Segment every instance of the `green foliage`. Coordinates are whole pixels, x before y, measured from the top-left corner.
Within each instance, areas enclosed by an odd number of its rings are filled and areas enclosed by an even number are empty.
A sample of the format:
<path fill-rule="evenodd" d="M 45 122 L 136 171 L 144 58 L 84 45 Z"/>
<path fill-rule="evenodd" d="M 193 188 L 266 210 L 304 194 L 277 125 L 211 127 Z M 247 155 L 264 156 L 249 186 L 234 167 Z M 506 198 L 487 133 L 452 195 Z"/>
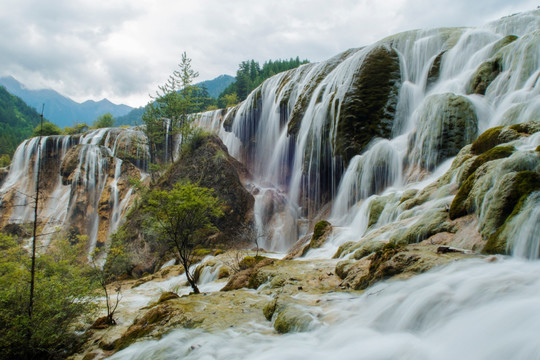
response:
<path fill-rule="evenodd" d="M 150 215 L 149 225 L 155 227 L 158 232 L 162 241 L 173 251 L 177 252 L 186 272 L 186 276 L 195 293 L 199 292 L 189 268 L 192 263 L 194 255 L 194 249 L 198 246 L 204 245 L 210 234 L 218 230 L 211 221 L 222 216 L 223 212 L 220 200 L 213 195 L 213 190 L 188 183 L 182 184 L 176 184 L 171 191 L 153 190 L 148 195 L 147 205 L 144 210 Z"/>
<path fill-rule="evenodd" d="M 44 136 L 59 135 L 63 134 L 62 130 L 56 125 L 52 123 L 48 122 L 43 122 L 43 126 L 39 125 L 33 130 L 32 136 Z"/>
<path fill-rule="evenodd" d="M 235 77 L 235 82 L 228 86 L 218 97 L 218 107 L 225 108 L 233 105 L 246 99 L 249 94 L 265 80 L 281 72 L 296 68 L 303 64 L 309 63 L 309 60 L 300 60 L 298 56 L 295 59 L 270 61 L 265 62 L 261 68 L 258 62 L 254 60 L 244 61 L 240 64 Z"/>
<path fill-rule="evenodd" d="M 92 309 L 92 287 L 90 282 L 84 275 L 84 268 L 78 264 L 76 257 L 66 254 L 59 257 L 59 253 L 38 256 L 36 263 L 36 284 L 32 319 L 28 314 L 29 283 L 30 275 L 29 256 L 22 246 L 8 236 L 0 234 L 0 359 L 21 359 L 25 358 L 42 359 L 65 357 L 77 343 L 77 336 L 74 332 L 74 326 L 83 314 L 88 314 Z"/>
<path fill-rule="evenodd" d="M 32 108 L 27 105 L 19 98 L 8 93 L 5 88 L 0 86 L 0 156 L 5 154 L 12 156 L 17 146 L 24 140 L 32 135 L 32 131 L 40 122 L 40 115 Z"/>
<path fill-rule="evenodd" d="M 7 154 L 4 154 L 0 155 L 0 168 L 3 167 L 9 166 L 11 161 L 10 156 Z"/>
<path fill-rule="evenodd" d="M 106 128 L 113 127 L 115 122 L 115 120 L 112 114 L 110 113 L 106 113 L 104 114 L 99 116 L 93 123 L 93 128 L 97 129 L 102 128 Z"/>

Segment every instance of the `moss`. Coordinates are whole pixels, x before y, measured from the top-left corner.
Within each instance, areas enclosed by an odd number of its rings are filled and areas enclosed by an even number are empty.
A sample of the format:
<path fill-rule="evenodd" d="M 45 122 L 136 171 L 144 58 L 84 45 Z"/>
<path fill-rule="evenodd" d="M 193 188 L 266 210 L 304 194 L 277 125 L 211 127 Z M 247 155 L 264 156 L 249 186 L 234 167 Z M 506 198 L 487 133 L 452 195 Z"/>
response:
<path fill-rule="evenodd" d="M 159 304 L 166 301 L 173 299 L 180 298 L 178 297 L 180 296 L 173 292 L 166 292 L 162 293 L 157 303 Z"/>
<path fill-rule="evenodd" d="M 347 164 L 354 155 L 360 154 L 375 137 L 382 138 L 389 138 L 392 132 L 393 120 L 397 103 L 397 94 L 401 78 L 399 56 L 395 50 L 380 46 L 369 53 L 358 70 L 353 76 L 350 87 L 344 97 L 341 106 L 336 130 L 335 147 L 335 153 L 342 156 L 343 161 Z"/>
<path fill-rule="evenodd" d="M 314 228 L 313 236 L 312 241 L 315 239 L 316 240 L 323 236 L 327 230 L 331 227 L 331 225 L 328 221 L 324 220 L 317 222 Z"/>
<path fill-rule="evenodd" d="M 226 267 L 221 267 L 218 274 L 218 279 L 221 279 L 226 278 L 230 276 L 230 272 L 228 268 Z"/>
<path fill-rule="evenodd" d="M 265 317 L 270 322 L 277 308 L 277 297 L 271 301 L 265 305 L 263 309 L 263 313 Z"/>
<path fill-rule="evenodd" d="M 470 214 L 473 210 L 467 206 L 467 200 L 475 181 L 475 175 L 473 172 L 463 183 L 459 189 L 452 202 L 449 211 L 449 216 L 452 220 L 457 218 L 463 216 Z"/>
<path fill-rule="evenodd" d="M 472 174 L 482 165 L 487 162 L 495 160 L 509 157 L 515 150 L 514 146 L 498 146 L 488 150 L 475 158 L 471 165 L 464 174 L 463 176 L 467 178 Z"/>
<path fill-rule="evenodd" d="M 501 132 L 504 127 L 502 125 L 497 127 L 491 128 L 487 130 L 478 137 L 473 143 L 471 147 L 471 152 L 474 154 L 481 154 L 490 149 L 500 144 L 498 138 Z"/>
<path fill-rule="evenodd" d="M 511 220 L 514 216 L 518 214 L 527 198 L 532 192 L 540 190 L 540 174 L 532 171 L 523 171 L 518 173 L 512 182 L 510 192 L 505 200 L 499 222 L 501 222 L 496 232 L 490 235 L 486 244 L 482 251 L 483 253 L 490 254 L 504 254 L 506 251 L 506 240 L 501 236 L 505 227 Z"/>
<path fill-rule="evenodd" d="M 536 121 L 530 121 L 532 122 L 520 123 L 509 126 L 510 129 L 523 134 L 531 135 L 539 131 L 540 131 L 540 122 Z"/>
<path fill-rule="evenodd" d="M 193 255 L 199 257 L 203 257 L 211 254 L 212 252 L 211 250 L 207 249 L 200 248 L 202 249 L 196 249 L 193 251 Z"/>
<path fill-rule="evenodd" d="M 275 319 L 274 324 L 274 329 L 279 333 L 283 334 L 291 332 L 308 330 L 309 327 L 312 321 L 312 317 L 308 314 L 296 307 L 291 305 L 286 307 L 278 313 Z"/>
<path fill-rule="evenodd" d="M 338 250 L 336 252 L 333 256 L 334 259 L 339 258 L 344 254 L 350 253 L 349 252 L 349 250 L 354 247 L 355 243 L 356 242 L 351 242 L 349 241 L 339 246 Z"/>
<path fill-rule="evenodd" d="M 540 152 L 540 144 L 536 149 L 535 151 L 538 152 Z"/>
<path fill-rule="evenodd" d="M 150 333 L 156 327 L 155 324 L 165 322 L 169 319 L 170 315 L 168 308 L 164 307 L 157 307 L 150 310 L 141 318 L 134 321 L 134 322 L 122 336 L 113 343 L 116 350 L 121 350 L 128 346 L 140 338 Z"/>

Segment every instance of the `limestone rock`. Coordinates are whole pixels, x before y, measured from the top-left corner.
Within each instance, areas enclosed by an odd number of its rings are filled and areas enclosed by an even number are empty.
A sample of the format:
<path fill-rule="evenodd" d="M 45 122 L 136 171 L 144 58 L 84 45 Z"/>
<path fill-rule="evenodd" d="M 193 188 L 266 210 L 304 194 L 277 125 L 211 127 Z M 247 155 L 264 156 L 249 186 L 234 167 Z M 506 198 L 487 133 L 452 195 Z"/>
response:
<path fill-rule="evenodd" d="M 391 47 L 380 46 L 373 49 L 366 57 L 361 66 L 354 75 L 341 107 L 337 127 L 337 134 L 335 140 L 336 154 L 341 155 L 346 164 L 354 155 L 362 153 L 373 138 L 389 138 L 391 134 L 401 78 L 399 56 Z"/>

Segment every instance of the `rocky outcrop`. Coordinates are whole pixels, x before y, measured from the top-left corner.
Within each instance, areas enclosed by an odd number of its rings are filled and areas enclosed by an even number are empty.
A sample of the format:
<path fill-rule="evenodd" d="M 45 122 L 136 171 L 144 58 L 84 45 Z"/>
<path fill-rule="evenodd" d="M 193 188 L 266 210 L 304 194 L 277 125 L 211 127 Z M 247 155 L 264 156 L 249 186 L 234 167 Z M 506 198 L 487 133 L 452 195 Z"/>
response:
<path fill-rule="evenodd" d="M 221 233 L 217 242 L 230 244 L 241 231 L 252 226 L 252 222 L 254 198 L 243 186 L 242 181 L 249 177 L 249 173 L 245 166 L 229 155 L 227 149 L 216 135 L 208 135 L 200 139 L 198 144 L 194 145 L 190 151 L 182 153 L 179 160 L 173 164 L 159 180 L 156 186 L 161 189 L 171 189 L 175 183 L 183 181 L 188 181 L 214 190 L 215 195 L 223 201 L 225 208 L 225 215 L 216 221 L 216 225 Z"/>
<path fill-rule="evenodd" d="M 423 169 L 432 170 L 443 161 L 455 155 L 466 145 L 474 141 L 477 134 L 477 117 L 472 103 L 465 97 L 449 93 L 429 96 L 425 101 L 418 115 L 418 129 L 409 136 L 408 163 L 414 170 Z"/>
<path fill-rule="evenodd" d="M 374 138 L 389 138 L 391 134 L 401 79 L 399 57 L 394 49 L 384 46 L 378 46 L 368 53 L 361 66 L 354 74 L 349 87 L 340 108 L 340 116 L 337 122 L 337 129 L 335 141 L 335 154 L 341 155 L 346 164 L 355 155 L 361 153 Z"/>

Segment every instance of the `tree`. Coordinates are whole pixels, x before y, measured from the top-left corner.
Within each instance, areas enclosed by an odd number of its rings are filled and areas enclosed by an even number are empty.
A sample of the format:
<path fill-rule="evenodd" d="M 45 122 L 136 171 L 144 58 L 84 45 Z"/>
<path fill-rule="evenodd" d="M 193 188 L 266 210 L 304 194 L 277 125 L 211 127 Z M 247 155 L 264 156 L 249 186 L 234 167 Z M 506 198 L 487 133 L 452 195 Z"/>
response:
<path fill-rule="evenodd" d="M 174 136 L 180 133 L 181 137 L 181 142 L 185 141 L 190 134 L 193 117 L 189 115 L 200 110 L 199 98 L 197 95 L 199 91 L 198 87 L 192 85 L 194 79 L 198 77 L 199 73 L 192 69 L 191 60 L 184 51 L 181 57 L 181 61 L 178 65 L 178 70 L 175 70 L 164 85 L 159 87 L 153 102 L 149 103 L 146 107 L 143 116 L 143 121 L 146 125 L 145 131 L 150 143 L 151 161 L 155 161 L 156 157 L 155 154 L 164 151 L 165 161 L 174 162 L 174 150 L 172 145 Z"/>
<path fill-rule="evenodd" d="M 223 213 L 220 200 L 213 196 L 213 190 L 189 183 L 177 184 L 169 191 L 154 190 L 149 193 L 146 209 L 150 216 L 150 220 L 159 232 L 163 241 L 167 244 L 170 250 L 176 252 L 184 268 L 187 280 L 195 294 L 200 292 L 190 270 L 194 256 L 194 248 L 202 246 L 207 242 L 209 234 L 216 232 L 217 228 L 213 225 L 212 220 L 221 217 Z"/>
<path fill-rule="evenodd" d="M 115 126 L 114 125 L 115 119 L 111 113 L 106 113 L 104 114 L 99 116 L 93 123 L 93 127 L 97 129 L 102 128 L 106 128 Z"/>
<path fill-rule="evenodd" d="M 101 266 L 98 260 L 100 250 L 99 248 L 95 248 L 91 255 L 91 274 L 93 279 L 97 282 L 104 292 L 107 314 L 104 319 L 105 326 L 116 325 L 114 317 L 115 312 L 122 298 L 121 287 L 121 283 L 116 283 L 114 289 L 116 294 L 113 298 L 113 295 L 108 288 L 108 285 L 116 279 L 116 277 L 110 267 Z M 124 253 L 121 248 L 114 247 L 116 248 L 110 248 L 107 254 L 107 260 L 109 264 L 116 262 L 117 259 L 124 257 Z"/>
<path fill-rule="evenodd" d="M 27 313 L 28 304 L 30 261 L 27 250 L 13 238 L 0 233 L 0 359 L 35 359 L 62 358 L 76 345 L 78 336 L 75 332 L 74 326 L 84 314 L 89 314 L 94 309 L 92 284 L 85 275 L 85 269 L 78 264 L 75 258 L 68 253 L 58 252 L 47 255 L 40 254 L 36 259 L 36 287 L 32 317 Z"/>
<path fill-rule="evenodd" d="M 33 135 L 31 136 L 45 136 L 56 135 L 60 135 L 62 134 L 62 130 L 56 125 L 52 123 L 48 122 L 44 122 L 42 125 L 38 125 L 33 131 Z"/>

